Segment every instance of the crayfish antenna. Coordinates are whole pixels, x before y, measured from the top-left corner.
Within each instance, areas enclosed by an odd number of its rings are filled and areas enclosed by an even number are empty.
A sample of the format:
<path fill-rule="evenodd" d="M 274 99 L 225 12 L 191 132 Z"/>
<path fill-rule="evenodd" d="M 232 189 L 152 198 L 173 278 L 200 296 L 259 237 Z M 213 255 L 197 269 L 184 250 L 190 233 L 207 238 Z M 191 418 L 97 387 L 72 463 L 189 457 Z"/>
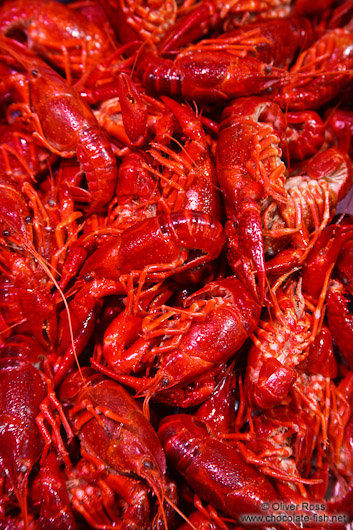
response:
<path fill-rule="evenodd" d="M 28 479 L 27 472 L 23 478 L 21 486 L 19 488 L 15 488 L 16 497 L 20 508 L 24 523 L 24 530 L 28 530 L 29 526 L 28 515 L 27 496 L 28 490 L 27 483 Z"/>
<path fill-rule="evenodd" d="M 151 398 L 155 393 L 156 390 L 160 388 L 164 377 L 163 374 L 158 372 L 151 380 L 151 382 L 148 388 L 143 388 L 143 393 L 144 393 L 146 389 L 145 397 L 143 405 L 143 413 L 148 420 L 150 422 L 149 402 Z M 136 397 L 139 397 L 139 391 L 136 395 Z"/>
<path fill-rule="evenodd" d="M 63 301 L 68 318 L 68 321 L 70 337 L 73 352 L 80 375 L 84 384 L 86 384 L 86 381 L 82 373 L 81 368 L 79 363 L 74 340 L 72 321 L 71 315 L 68 303 L 64 293 L 56 280 L 49 267 L 46 263 L 42 256 L 34 249 L 33 245 L 29 245 L 25 243 L 26 247 L 35 259 L 36 259 L 47 275 L 53 283 Z"/>
<path fill-rule="evenodd" d="M 154 492 L 156 494 L 159 506 L 159 508 L 154 520 L 158 517 L 159 517 L 159 512 L 161 512 L 165 528 L 165 530 L 168 530 L 167 518 L 166 517 L 165 509 L 163 505 L 164 499 L 166 498 L 165 496 L 165 492 L 163 492 L 159 491 L 158 486 Z"/>
<path fill-rule="evenodd" d="M 155 475 L 148 471 L 146 472 L 141 472 L 141 477 L 144 478 L 149 485 L 152 489 L 157 498 L 159 507 L 156 515 L 153 521 L 153 523 L 159 518 L 159 514 L 161 513 L 163 520 L 165 530 L 168 530 L 167 518 L 166 516 L 165 509 L 163 505 L 166 497 L 165 493 L 165 489 L 166 485 L 164 480 L 160 480 L 160 474 Z M 151 527 L 154 528 L 154 523 Z"/>
<path fill-rule="evenodd" d="M 198 530 L 187 517 L 175 504 L 167 495 L 164 495 L 164 497 L 166 501 L 176 512 L 190 527 L 193 530 Z"/>
<path fill-rule="evenodd" d="M 150 421 L 150 416 L 149 403 L 151 395 L 152 394 L 148 394 L 145 398 L 143 404 L 143 413 L 147 420 Z"/>

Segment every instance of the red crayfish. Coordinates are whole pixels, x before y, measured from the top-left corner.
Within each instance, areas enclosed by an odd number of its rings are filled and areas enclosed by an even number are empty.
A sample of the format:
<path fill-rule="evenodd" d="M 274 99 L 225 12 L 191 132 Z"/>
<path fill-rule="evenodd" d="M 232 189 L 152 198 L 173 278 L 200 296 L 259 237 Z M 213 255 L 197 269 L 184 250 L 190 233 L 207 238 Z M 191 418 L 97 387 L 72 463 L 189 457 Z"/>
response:
<path fill-rule="evenodd" d="M 343 530 L 353 523 L 352 400 L 353 391 L 352 220 L 344 208 L 350 208 L 352 181 L 352 2 L 292 0 L 177 1 L 88 0 L 71 2 L 48 0 L 5 0 L 0 7 L 0 524 L 2 530 L 77 530 L 85 527 L 100 530 L 241 530 L 253 528 L 292 530 L 314 528 Z"/>

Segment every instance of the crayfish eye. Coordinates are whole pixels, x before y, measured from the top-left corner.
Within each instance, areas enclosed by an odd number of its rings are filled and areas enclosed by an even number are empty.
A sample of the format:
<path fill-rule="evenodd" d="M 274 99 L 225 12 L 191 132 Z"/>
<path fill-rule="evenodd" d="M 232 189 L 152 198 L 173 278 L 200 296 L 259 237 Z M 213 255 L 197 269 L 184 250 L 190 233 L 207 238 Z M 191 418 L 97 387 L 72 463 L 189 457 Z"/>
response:
<path fill-rule="evenodd" d="M 35 69 L 33 69 L 31 73 L 34 77 L 37 77 L 39 75 L 39 71 Z"/>
<path fill-rule="evenodd" d="M 168 377 L 164 376 L 162 380 L 161 381 L 160 386 L 163 387 L 167 386 L 169 385 L 169 381 Z"/>
<path fill-rule="evenodd" d="M 145 469 L 153 469 L 155 467 L 153 462 L 150 460 L 144 460 L 143 465 Z"/>

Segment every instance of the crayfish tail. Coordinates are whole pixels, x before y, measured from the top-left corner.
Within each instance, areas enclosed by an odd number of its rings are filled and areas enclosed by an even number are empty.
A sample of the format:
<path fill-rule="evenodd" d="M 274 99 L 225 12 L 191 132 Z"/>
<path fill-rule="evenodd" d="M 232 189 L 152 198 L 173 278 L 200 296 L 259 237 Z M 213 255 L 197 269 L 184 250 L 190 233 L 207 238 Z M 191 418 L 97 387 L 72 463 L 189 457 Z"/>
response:
<path fill-rule="evenodd" d="M 226 231 L 228 238 L 228 261 L 235 274 L 240 278 L 250 291 L 255 299 L 262 303 L 265 297 L 266 279 L 263 238 L 260 217 L 255 204 L 255 211 L 251 211 L 252 205 L 246 202 L 243 209 L 244 213 L 238 220 L 238 226 L 236 227 L 232 220 L 226 223 Z"/>

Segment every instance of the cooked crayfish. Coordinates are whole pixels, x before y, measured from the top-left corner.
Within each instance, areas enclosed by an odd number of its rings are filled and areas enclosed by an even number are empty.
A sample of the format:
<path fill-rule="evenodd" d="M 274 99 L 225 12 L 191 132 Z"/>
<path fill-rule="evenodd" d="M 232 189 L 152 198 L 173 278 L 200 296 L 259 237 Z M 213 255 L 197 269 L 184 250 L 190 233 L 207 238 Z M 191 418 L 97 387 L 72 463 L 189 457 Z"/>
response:
<path fill-rule="evenodd" d="M 256 527 L 267 530 L 309 528 L 344 530 L 353 522 L 352 413 L 353 379 L 352 248 L 353 220 L 346 213 L 353 181 L 352 159 L 352 0 L 181 0 L 78 0 L 5 0 L 0 7 L 0 489 L 0 530 L 74 530 L 88 527 L 98 530 L 243 530 Z"/>
<path fill-rule="evenodd" d="M 71 157 L 76 154 L 88 182 L 88 191 L 81 190 L 81 200 L 90 202 L 91 211 L 99 209 L 111 199 L 115 188 L 117 175 L 116 161 L 108 141 L 89 107 L 72 87 L 43 61 L 27 52 L 25 48 L 14 41 L 2 39 L 0 43 L 0 49 L 12 58 L 25 70 L 24 79 L 24 87 L 19 90 L 20 103 L 10 106 L 9 113 L 22 112 L 22 120 L 30 119 L 37 138 L 52 152 L 64 157 Z M 21 86 L 16 83 L 15 88 Z M 42 97 L 45 92 L 46 98 Z"/>

